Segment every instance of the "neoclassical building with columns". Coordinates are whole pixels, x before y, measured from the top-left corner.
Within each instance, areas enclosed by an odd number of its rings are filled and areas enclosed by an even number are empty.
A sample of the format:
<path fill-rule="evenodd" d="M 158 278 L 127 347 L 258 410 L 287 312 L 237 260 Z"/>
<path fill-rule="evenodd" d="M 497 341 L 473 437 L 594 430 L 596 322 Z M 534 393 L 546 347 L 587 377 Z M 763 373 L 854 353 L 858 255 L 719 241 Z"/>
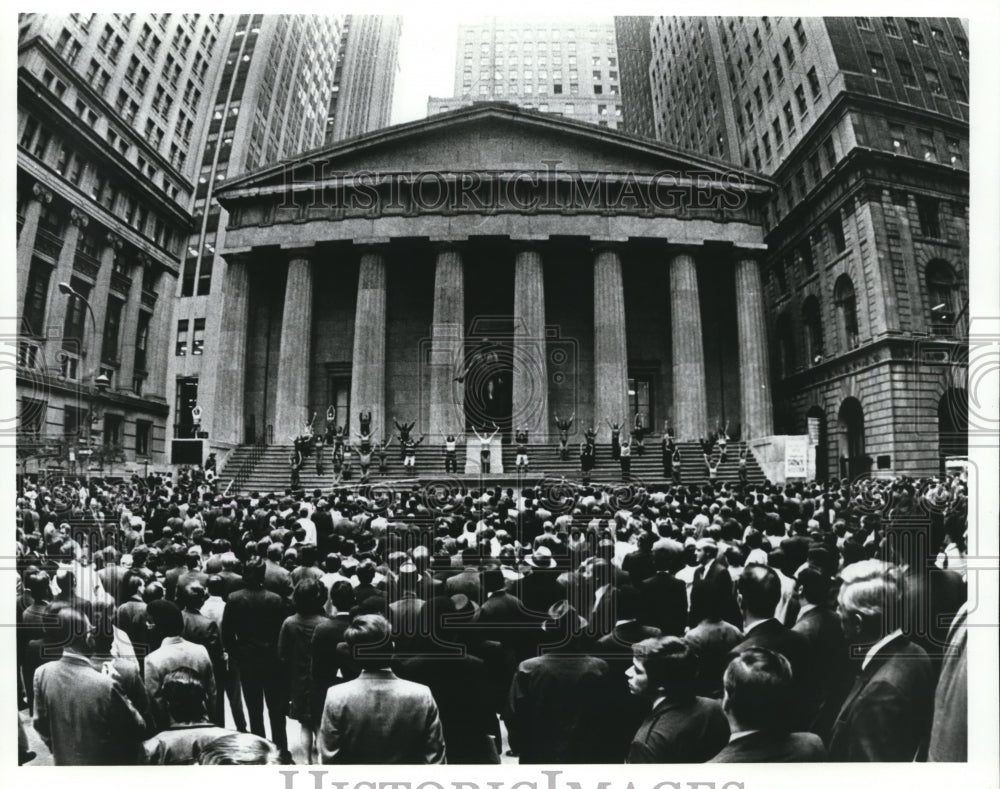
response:
<path fill-rule="evenodd" d="M 217 194 L 229 217 L 216 391 L 208 425 L 213 444 L 222 449 L 265 435 L 271 443 L 289 443 L 308 420 L 335 405 L 338 421 L 357 429 L 359 412 L 371 410 L 373 429 L 391 435 L 394 421 L 417 423 L 413 431 L 432 444 L 474 428 L 528 428 L 533 442 L 555 441 L 557 419 L 575 415 L 574 434 L 593 424 L 607 442 L 610 422 L 629 422 L 639 413 L 644 427 L 659 433 L 667 419 L 681 440 L 693 440 L 728 421 L 730 435 L 762 437 L 773 433 L 773 410 L 760 260 L 765 248 L 758 213 L 770 186 L 762 177 L 598 127 L 495 103 L 478 105 L 354 138 L 234 180 Z"/>

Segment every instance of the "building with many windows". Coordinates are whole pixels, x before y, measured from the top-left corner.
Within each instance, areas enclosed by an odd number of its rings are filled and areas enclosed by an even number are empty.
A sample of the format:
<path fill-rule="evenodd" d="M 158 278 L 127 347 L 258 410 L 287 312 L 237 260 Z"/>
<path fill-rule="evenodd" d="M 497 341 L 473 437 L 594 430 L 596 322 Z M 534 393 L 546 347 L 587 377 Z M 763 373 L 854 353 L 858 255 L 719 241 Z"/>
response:
<path fill-rule="evenodd" d="M 657 138 L 672 145 L 726 158 L 736 165 L 762 173 L 777 182 L 763 215 L 767 251 L 764 275 L 778 432 L 810 433 L 817 446 L 819 474 L 855 474 L 874 470 L 934 472 L 943 456 L 965 453 L 967 417 L 964 352 L 969 284 L 968 189 L 969 57 L 967 31 L 961 20 L 945 18 L 659 17 L 651 21 L 648 71 Z"/>
<path fill-rule="evenodd" d="M 477 101 L 509 101 L 522 107 L 560 115 L 610 128 L 619 128 L 622 120 L 621 87 L 614 19 L 610 18 L 536 18 L 492 17 L 477 24 L 459 25 L 457 47 L 454 94 L 451 98 L 431 97 L 428 101 L 428 115 L 470 105 Z"/>
<path fill-rule="evenodd" d="M 17 247 L 19 456 L 35 471 L 51 466 L 78 472 L 93 462 L 164 462 L 168 434 L 167 355 L 181 251 L 189 234 L 197 159 L 219 69 L 218 53 L 229 21 L 218 15 L 178 14 L 75 14 L 64 16 L 24 14 L 19 17 L 17 124 Z"/>
<path fill-rule="evenodd" d="M 616 42 L 620 66 L 621 91 L 623 98 L 621 127 L 628 133 L 643 137 L 656 138 L 656 131 L 653 125 L 653 108 L 648 69 L 651 58 L 649 30 L 653 17 L 615 17 Z"/>
<path fill-rule="evenodd" d="M 187 240 L 170 343 L 167 396 L 172 398 L 172 432 L 178 439 L 205 433 L 212 438 L 221 325 L 224 267 L 218 254 L 224 244 L 228 216 L 213 195 L 232 178 L 322 145 L 328 137 L 353 135 L 389 121 L 401 20 L 397 17 L 363 17 L 243 14 L 235 18 L 219 83 L 215 89 L 205 144 L 201 152 L 192 212 L 195 223 Z M 201 406 L 200 425 L 192 416 L 196 404 Z M 250 424 L 247 429 L 252 436 L 264 426 Z"/>

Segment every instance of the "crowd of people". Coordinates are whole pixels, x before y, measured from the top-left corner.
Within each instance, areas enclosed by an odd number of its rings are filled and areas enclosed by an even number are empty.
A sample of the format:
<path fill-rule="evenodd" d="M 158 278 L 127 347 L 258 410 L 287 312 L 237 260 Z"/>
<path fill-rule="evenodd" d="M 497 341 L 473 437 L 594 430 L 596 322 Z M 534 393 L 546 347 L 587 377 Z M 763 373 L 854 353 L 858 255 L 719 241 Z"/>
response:
<path fill-rule="evenodd" d="M 968 488 L 963 476 L 750 485 L 601 486 L 558 480 L 528 488 L 449 489 L 445 484 L 221 495 L 204 477 L 152 478 L 109 482 L 22 481 L 17 502 L 18 691 L 31 724 L 58 764 L 289 763 L 288 718 L 298 721 L 296 758 L 311 763 L 498 763 L 504 751 L 525 763 L 964 760 L 966 751 L 965 546 Z M 22 727 L 21 762 L 33 758 Z"/>

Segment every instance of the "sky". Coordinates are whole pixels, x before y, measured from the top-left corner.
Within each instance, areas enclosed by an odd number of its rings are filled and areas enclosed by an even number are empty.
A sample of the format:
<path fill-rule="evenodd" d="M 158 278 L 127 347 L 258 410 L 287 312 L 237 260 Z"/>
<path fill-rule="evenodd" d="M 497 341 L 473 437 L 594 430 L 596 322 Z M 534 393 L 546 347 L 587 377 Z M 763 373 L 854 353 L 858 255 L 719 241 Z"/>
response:
<path fill-rule="evenodd" d="M 453 92 L 458 21 L 433 14 L 404 14 L 402 31 L 399 44 L 399 71 L 396 77 L 392 123 L 397 124 L 426 117 L 428 96 L 450 96 Z"/>

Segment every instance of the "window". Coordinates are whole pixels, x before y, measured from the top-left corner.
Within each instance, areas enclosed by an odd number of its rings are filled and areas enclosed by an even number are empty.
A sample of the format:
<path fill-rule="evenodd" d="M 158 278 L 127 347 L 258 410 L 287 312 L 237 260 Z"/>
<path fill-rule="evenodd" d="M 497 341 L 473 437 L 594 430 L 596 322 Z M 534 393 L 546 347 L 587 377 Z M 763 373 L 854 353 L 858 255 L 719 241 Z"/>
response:
<path fill-rule="evenodd" d="M 834 301 L 841 337 L 845 350 L 849 350 L 859 346 L 857 313 L 855 291 L 849 275 L 843 274 L 837 280 L 834 291 Z"/>
<path fill-rule="evenodd" d="M 937 156 L 936 147 L 932 133 L 926 130 L 918 130 L 918 136 L 921 149 L 921 154 L 924 160 L 934 162 L 938 161 Z"/>
<path fill-rule="evenodd" d="M 783 82 L 784 78 L 784 74 L 782 65 L 780 55 L 775 55 L 772 61 L 774 67 L 775 73 L 776 78 L 779 85 Z"/>
<path fill-rule="evenodd" d="M 782 45 L 789 65 L 790 66 L 794 65 L 795 61 L 795 54 L 790 38 L 786 37 Z"/>
<path fill-rule="evenodd" d="M 802 312 L 807 359 L 808 365 L 814 365 L 822 362 L 824 353 L 820 305 L 816 296 L 809 296 L 804 300 Z"/>
<path fill-rule="evenodd" d="M 870 31 L 872 30 L 870 19 L 869 17 L 855 17 L 856 27 L 861 30 Z"/>
<path fill-rule="evenodd" d="M 790 136 L 795 130 L 795 123 L 790 102 L 786 102 L 783 106 L 783 111 L 787 128 Z"/>
<path fill-rule="evenodd" d="M 946 138 L 946 144 L 948 151 L 950 163 L 956 167 L 964 167 L 964 161 L 961 150 L 960 141 L 955 138 Z"/>
<path fill-rule="evenodd" d="M 798 19 L 794 24 L 793 28 L 794 28 L 800 48 L 805 48 L 807 45 L 807 39 L 803 24 L 801 19 Z"/>
<path fill-rule="evenodd" d="M 764 132 L 762 139 L 763 148 L 764 148 L 765 157 L 769 162 L 772 156 L 772 151 L 771 147 L 770 136 L 768 132 Z"/>
<path fill-rule="evenodd" d="M 150 449 L 152 429 L 152 422 L 140 420 L 136 420 L 135 445 L 135 454 L 138 456 L 150 456 Z"/>
<path fill-rule="evenodd" d="M 134 367 L 135 371 L 140 372 L 146 371 L 147 367 L 147 352 L 151 314 L 147 312 L 140 312 L 138 320 L 135 347 Z"/>
<path fill-rule="evenodd" d="M 897 62 L 901 75 L 903 83 L 906 87 L 918 87 L 915 74 L 911 62 L 907 59 L 897 58 Z"/>
<path fill-rule="evenodd" d="M 924 69 L 925 77 L 929 89 L 932 94 L 939 95 L 944 95 L 943 87 L 937 70 L 929 67 Z"/>
<path fill-rule="evenodd" d="M 894 19 L 890 17 L 885 17 L 883 20 L 883 26 L 887 34 L 887 35 L 898 38 L 901 37 L 898 27 Z"/>
<path fill-rule="evenodd" d="M 804 199 L 804 198 L 808 191 L 807 184 L 804 172 L 802 168 L 799 168 L 795 174 L 795 183 L 800 199 Z"/>
<path fill-rule="evenodd" d="M 926 278 L 930 315 L 929 321 L 932 333 L 938 335 L 951 335 L 954 331 L 954 324 L 956 319 L 955 296 L 955 278 L 951 268 L 947 263 L 941 260 L 934 260 L 927 263 Z"/>
<path fill-rule="evenodd" d="M 929 237 L 938 238 L 941 236 L 941 231 L 939 219 L 939 210 L 938 201 L 928 197 L 918 196 L 916 199 L 920 231 L 922 235 Z"/>
<path fill-rule="evenodd" d="M 968 45 L 967 40 L 963 37 L 955 36 L 955 40 L 959 55 L 964 59 L 968 60 Z"/>
<path fill-rule="evenodd" d="M 954 94 L 959 101 L 967 103 L 968 101 L 968 95 L 963 80 L 957 75 L 950 72 L 949 77 Z"/>
<path fill-rule="evenodd" d="M 769 100 L 773 98 L 773 87 L 770 72 L 765 71 L 763 75 L 763 81 L 766 93 Z"/>
<path fill-rule="evenodd" d="M 761 92 L 759 87 L 754 89 L 754 95 L 758 111 L 759 112 L 763 112 L 763 101 Z"/>
<path fill-rule="evenodd" d="M 122 313 L 124 305 L 123 301 L 113 297 L 109 297 L 106 308 L 104 332 L 102 342 L 102 361 L 112 363 L 118 361 L 118 347 L 120 335 Z"/>
<path fill-rule="evenodd" d="M 191 347 L 191 351 L 192 355 L 202 355 L 203 351 L 205 326 L 206 318 L 198 318 L 194 320 Z"/>
<path fill-rule="evenodd" d="M 177 325 L 177 339 L 175 351 L 175 356 L 187 356 L 188 344 L 189 321 L 186 319 L 180 319 Z"/>
<path fill-rule="evenodd" d="M 51 267 L 38 261 L 33 263 L 30 268 L 22 313 L 22 330 L 27 334 L 39 336 L 43 333 L 47 299 L 51 275 L 53 271 Z"/>
<path fill-rule="evenodd" d="M 820 84 L 818 76 L 816 72 L 815 67 L 811 67 L 807 73 L 807 77 L 812 95 L 814 100 L 819 98 L 820 94 Z"/>
<path fill-rule="evenodd" d="M 888 80 L 888 75 L 885 60 L 881 53 L 869 51 L 868 56 L 871 67 L 871 72 L 877 79 Z"/>
<path fill-rule="evenodd" d="M 801 117 L 806 112 L 807 106 L 805 94 L 803 87 L 800 82 L 796 87 L 794 91 L 798 110 Z"/>
<path fill-rule="evenodd" d="M 843 253 L 846 249 L 846 241 L 843 226 L 843 220 L 841 212 L 838 209 L 827 222 L 827 226 L 834 248 L 836 254 Z"/>
<path fill-rule="evenodd" d="M 87 317 L 87 308 L 83 300 L 74 296 L 64 296 L 59 296 L 67 299 L 63 333 L 63 348 L 78 353 L 83 346 L 85 328 Z M 91 290 L 91 285 L 77 278 L 72 278 L 71 288 L 88 300 Z"/>
<path fill-rule="evenodd" d="M 902 125 L 889 123 L 889 136 L 891 140 L 894 152 L 901 155 L 909 155 L 905 129 Z"/>
<path fill-rule="evenodd" d="M 771 126 L 775 137 L 775 144 L 779 149 L 782 147 L 784 140 L 779 118 L 775 117 L 772 122 Z"/>
<path fill-rule="evenodd" d="M 105 414 L 103 440 L 105 447 L 121 447 L 124 419 L 120 414 Z"/>
<path fill-rule="evenodd" d="M 926 45 L 926 43 L 918 21 L 907 18 L 906 22 L 909 33 L 914 44 L 922 45 Z"/>
<path fill-rule="evenodd" d="M 945 36 L 944 31 L 939 28 L 931 26 L 931 32 L 932 38 L 935 42 L 938 49 L 943 52 L 951 52 Z"/>

